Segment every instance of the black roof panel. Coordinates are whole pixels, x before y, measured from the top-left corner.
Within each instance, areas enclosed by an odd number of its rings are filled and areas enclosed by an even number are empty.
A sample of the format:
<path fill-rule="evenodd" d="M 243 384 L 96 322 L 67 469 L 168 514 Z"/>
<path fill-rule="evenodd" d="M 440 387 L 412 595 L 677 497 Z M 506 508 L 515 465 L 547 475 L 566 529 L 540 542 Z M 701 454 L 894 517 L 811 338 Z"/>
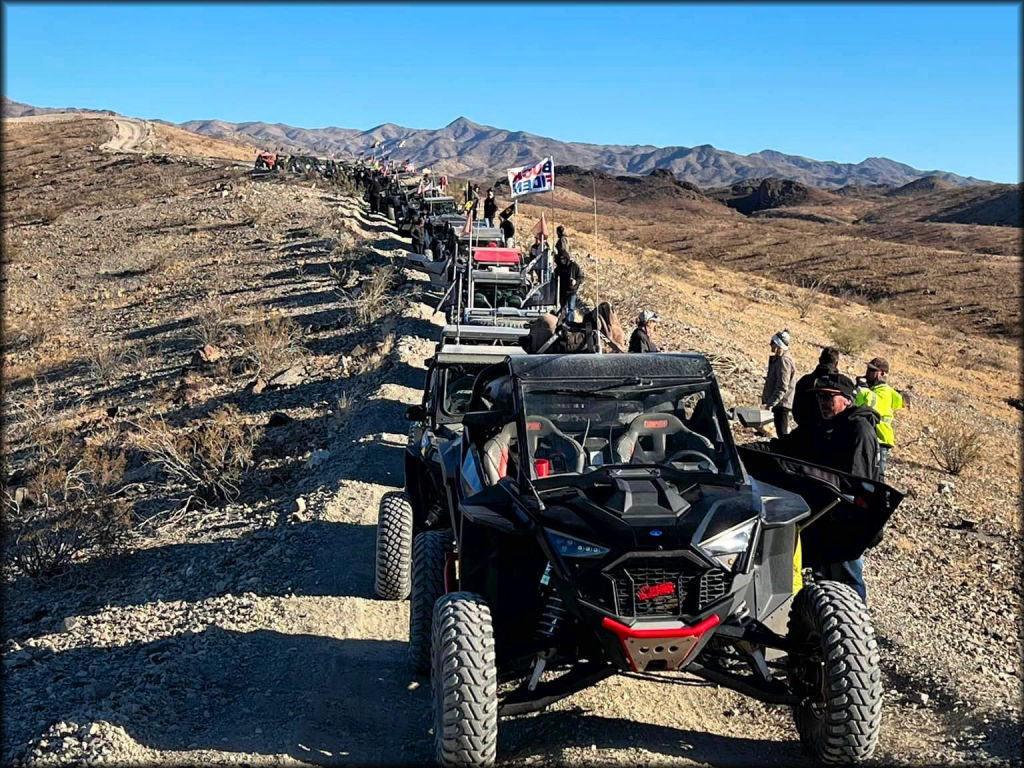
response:
<path fill-rule="evenodd" d="M 525 381 L 540 380 L 564 380 L 626 378 L 630 377 L 708 379 L 712 376 L 712 369 L 708 360 L 700 353 L 648 353 L 644 354 L 542 354 L 519 356 L 510 360 L 510 367 L 513 375 Z"/>

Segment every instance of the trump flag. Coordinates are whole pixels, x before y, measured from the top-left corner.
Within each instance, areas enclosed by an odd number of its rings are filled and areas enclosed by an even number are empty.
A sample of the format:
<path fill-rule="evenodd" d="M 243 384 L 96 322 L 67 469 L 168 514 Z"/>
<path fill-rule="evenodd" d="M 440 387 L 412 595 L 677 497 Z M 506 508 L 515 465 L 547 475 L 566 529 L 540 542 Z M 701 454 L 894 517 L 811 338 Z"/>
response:
<path fill-rule="evenodd" d="M 520 168 L 508 169 L 507 174 L 512 198 L 529 194 L 553 191 L 554 187 L 554 176 L 553 157 L 548 157 L 535 164 Z"/>

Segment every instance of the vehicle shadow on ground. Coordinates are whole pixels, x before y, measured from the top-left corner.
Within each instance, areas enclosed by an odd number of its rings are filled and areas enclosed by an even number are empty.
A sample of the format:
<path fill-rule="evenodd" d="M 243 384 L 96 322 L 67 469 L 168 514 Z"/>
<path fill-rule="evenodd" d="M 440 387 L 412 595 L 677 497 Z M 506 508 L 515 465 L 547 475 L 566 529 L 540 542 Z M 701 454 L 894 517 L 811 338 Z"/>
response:
<path fill-rule="evenodd" d="M 262 630 L 244 633 L 212 626 L 199 633 L 188 632 L 152 642 L 136 642 L 114 647 L 83 647 L 44 656 L 8 672 L 8 683 L 27 693 L 25 706 L 31 711 L 24 732 L 5 732 L 5 742 L 13 752 L 57 720 L 106 721 L 121 727 L 143 746 L 160 750 L 215 750 L 263 755 L 287 755 L 303 761 L 358 765 L 424 762 L 429 755 L 429 707 L 427 686 L 410 686 L 405 643 L 394 640 L 342 639 Z M 6 765 L 16 755 L 4 754 Z"/>
<path fill-rule="evenodd" d="M 348 568 L 348 563 L 374 561 L 375 526 L 345 522 L 313 521 L 285 525 L 282 530 L 258 530 L 235 537 L 210 542 L 177 544 L 145 549 L 109 558 L 96 558 L 73 565 L 63 576 L 50 582 L 33 582 L 23 577 L 7 585 L 5 599 L 5 638 L 19 640 L 61 630 L 64 617 L 92 615 L 112 606 L 143 605 L 159 601 L 196 603 L 228 594 L 252 593 L 263 596 L 373 597 L 373 568 Z M 45 594 L 56 585 L 76 586 L 75 595 L 59 605 L 51 602 L 30 616 L 20 615 L 12 610 L 16 603 L 39 607 Z M 320 552 L 331 552 L 325 567 Z"/>
<path fill-rule="evenodd" d="M 513 762 L 532 761 L 539 757 L 546 763 L 557 763 L 565 747 L 595 747 L 593 762 L 586 760 L 587 764 L 600 766 L 602 750 L 639 748 L 661 755 L 681 757 L 714 766 L 728 767 L 747 765 L 809 766 L 814 764 L 803 755 L 798 742 L 776 742 L 735 736 L 726 736 L 591 714 L 579 709 L 539 713 L 535 717 L 501 720 L 499 735 L 499 758 Z"/>

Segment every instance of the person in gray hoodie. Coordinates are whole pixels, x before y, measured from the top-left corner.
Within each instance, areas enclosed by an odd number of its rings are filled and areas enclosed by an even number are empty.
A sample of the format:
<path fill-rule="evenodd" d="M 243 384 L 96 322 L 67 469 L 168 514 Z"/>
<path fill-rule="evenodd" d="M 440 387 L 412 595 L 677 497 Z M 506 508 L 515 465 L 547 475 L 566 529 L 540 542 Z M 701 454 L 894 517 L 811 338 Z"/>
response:
<path fill-rule="evenodd" d="M 777 435 L 781 437 L 789 434 L 789 415 L 792 410 L 797 377 L 795 363 L 789 350 L 790 336 L 787 328 L 772 336 L 770 343 L 771 354 L 769 359 L 767 373 L 762 395 L 762 407 L 772 410 Z"/>

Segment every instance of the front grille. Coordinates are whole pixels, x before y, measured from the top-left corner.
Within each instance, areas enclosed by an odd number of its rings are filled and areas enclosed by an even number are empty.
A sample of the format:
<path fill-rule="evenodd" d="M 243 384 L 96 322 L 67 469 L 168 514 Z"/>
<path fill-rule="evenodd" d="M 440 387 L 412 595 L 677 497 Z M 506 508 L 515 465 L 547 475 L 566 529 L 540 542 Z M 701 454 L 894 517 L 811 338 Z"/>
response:
<path fill-rule="evenodd" d="M 633 618 L 678 616 L 682 614 L 695 615 L 726 595 L 731 584 L 731 575 L 717 569 L 704 570 L 686 561 L 673 558 L 637 558 L 626 561 L 603 575 L 611 582 L 615 603 L 615 611 L 619 616 Z M 651 595 L 646 600 L 639 597 L 644 591 Z M 673 589 L 669 592 L 665 585 L 672 585 Z"/>

